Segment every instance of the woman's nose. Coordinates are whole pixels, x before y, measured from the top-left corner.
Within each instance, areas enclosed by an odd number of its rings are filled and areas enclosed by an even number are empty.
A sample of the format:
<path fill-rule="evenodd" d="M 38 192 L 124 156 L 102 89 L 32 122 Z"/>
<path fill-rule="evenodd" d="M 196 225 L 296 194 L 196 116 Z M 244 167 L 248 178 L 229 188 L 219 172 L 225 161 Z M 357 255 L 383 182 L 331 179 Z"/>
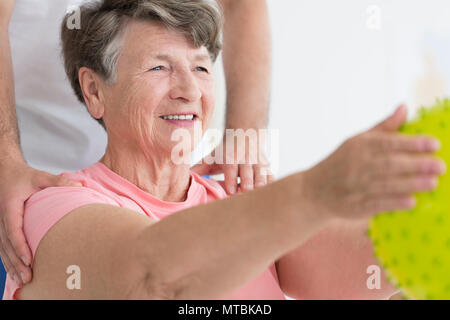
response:
<path fill-rule="evenodd" d="M 172 86 L 170 95 L 172 99 L 182 99 L 187 101 L 192 102 L 200 100 L 202 94 L 198 84 L 197 80 L 194 75 L 190 72 L 185 72 L 181 73 L 178 73 L 175 77 L 172 82 Z"/>

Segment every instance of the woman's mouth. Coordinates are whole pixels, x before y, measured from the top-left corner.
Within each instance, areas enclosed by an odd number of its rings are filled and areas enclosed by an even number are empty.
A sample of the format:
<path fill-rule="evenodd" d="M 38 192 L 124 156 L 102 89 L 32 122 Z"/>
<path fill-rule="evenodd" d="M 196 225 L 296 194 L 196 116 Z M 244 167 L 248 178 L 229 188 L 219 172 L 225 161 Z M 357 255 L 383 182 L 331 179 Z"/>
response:
<path fill-rule="evenodd" d="M 180 114 L 176 115 L 170 115 L 160 116 L 161 119 L 166 121 L 172 124 L 183 127 L 188 127 L 193 125 L 194 123 L 198 118 L 199 117 L 195 114 Z"/>

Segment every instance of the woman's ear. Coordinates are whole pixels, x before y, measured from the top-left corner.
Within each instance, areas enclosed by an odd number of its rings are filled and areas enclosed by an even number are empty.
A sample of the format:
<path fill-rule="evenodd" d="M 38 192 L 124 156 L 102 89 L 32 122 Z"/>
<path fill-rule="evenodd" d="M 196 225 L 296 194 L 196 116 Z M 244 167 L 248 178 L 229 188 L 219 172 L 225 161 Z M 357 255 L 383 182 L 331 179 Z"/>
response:
<path fill-rule="evenodd" d="M 104 96 L 102 91 L 102 87 L 100 83 L 101 80 L 94 71 L 86 67 L 81 67 L 78 73 L 80 85 L 83 93 L 84 98 L 87 108 L 90 113 L 94 118 L 99 119 L 103 117 L 105 110 L 105 105 Z"/>

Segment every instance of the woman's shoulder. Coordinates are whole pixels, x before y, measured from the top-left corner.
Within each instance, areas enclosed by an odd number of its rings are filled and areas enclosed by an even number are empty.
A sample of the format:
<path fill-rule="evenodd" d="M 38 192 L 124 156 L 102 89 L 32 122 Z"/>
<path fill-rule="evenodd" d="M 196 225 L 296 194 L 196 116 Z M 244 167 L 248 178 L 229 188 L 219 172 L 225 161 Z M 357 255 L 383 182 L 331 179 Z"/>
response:
<path fill-rule="evenodd" d="M 71 186 L 49 187 L 35 193 L 25 202 L 24 209 L 24 231 L 28 242 L 34 254 L 40 241 L 49 229 L 65 216 L 74 210 L 86 205 L 97 204 L 105 204 L 119 206 L 116 200 L 98 187 L 95 186 L 95 182 L 84 173 L 81 171 L 72 173 L 69 172 L 60 174 L 76 182 L 80 182 L 82 186 Z"/>
<path fill-rule="evenodd" d="M 89 195 L 101 193 L 102 186 L 91 176 L 90 167 L 74 172 L 63 172 L 58 175 L 66 178 L 81 185 L 77 186 L 60 186 L 48 187 L 41 190 L 35 193 L 29 197 L 26 203 L 33 203 L 47 197 L 54 196 L 63 197 L 65 194 L 67 197 L 72 196 L 75 194 L 80 195 Z"/>

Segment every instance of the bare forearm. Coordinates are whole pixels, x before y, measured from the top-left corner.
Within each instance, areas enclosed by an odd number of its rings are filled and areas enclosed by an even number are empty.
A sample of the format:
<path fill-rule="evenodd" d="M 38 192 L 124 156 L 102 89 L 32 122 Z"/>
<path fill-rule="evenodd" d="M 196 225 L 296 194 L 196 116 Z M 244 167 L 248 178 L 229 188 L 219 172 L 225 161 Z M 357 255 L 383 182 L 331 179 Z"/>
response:
<path fill-rule="evenodd" d="M 380 272 L 379 277 L 380 288 L 368 289 L 367 280 L 374 272 L 369 269 L 371 273 L 367 273 L 368 267 L 372 265 L 379 266 L 379 262 L 375 259 L 372 244 L 366 235 L 367 225 L 366 221 L 355 222 L 351 221 L 337 221 L 322 230 L 300 247 L 280 259 L 277 265 L 279 273 L 280 281 L 285 287 L 288 295 L 298 299 L 381 299 L 386 298 L 398 291 L 387 281 L 384 273 Z"/>
<path fill-rule="evenodd" d="M 258 129 L 267 127 L 271 80 L 271 39 L 267 5 L 265 0 L 241 0 L 237 1 L 231 0 L 221 0 L 224 10 L 225 20 L 223 37 L 224 41 L 223 52 L 223 59 L 227 89 L 227 105 L 226 128 L 241 128 L 246 129 L 251 128 Z"/>
<path fill-rule="evenodd" d="M 301 173 L 279 181 L 260 189 L 223 200 L 214 202 L 175 214 L 149 227 L 141 234 L 140 241 L 144 249 L 143 257 L 149 271 L 149 283 L 153 284 L 153 288 L 163 288 L 165 298 L 186 299 L 194 298 L 209 299 L 221 298 L 233 292 L 259 274 L 277 259 L 302 243 L 321 228 L 325 222 L 306 202 L 301 201 Z"/>
<path fill-rule="evenodd" d="M 8 29 L 3 26 L 0 30 L 0 115 L 0 147 L 3 151 L 0 156 L 0 167 L 6 161 L 13 159 L 22 159 L 18 132 L 17 119 L 15 109 L 14 86 L 11 53 L 9 41 Z"/>

